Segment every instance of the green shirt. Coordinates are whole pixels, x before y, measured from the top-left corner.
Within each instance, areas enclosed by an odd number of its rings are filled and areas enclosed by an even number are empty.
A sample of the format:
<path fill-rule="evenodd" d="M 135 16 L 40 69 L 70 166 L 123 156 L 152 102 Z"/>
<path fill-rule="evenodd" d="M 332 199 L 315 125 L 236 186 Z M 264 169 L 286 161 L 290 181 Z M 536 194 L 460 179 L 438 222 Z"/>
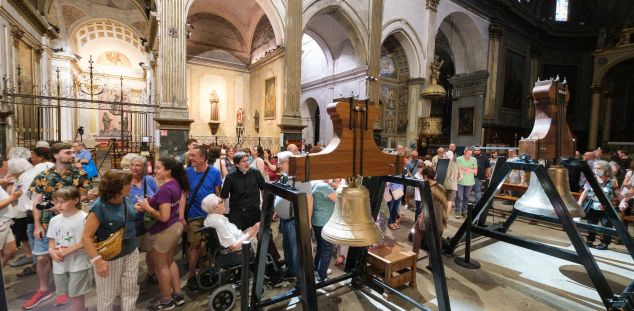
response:
<path fill-rule="evenodd" d="M 468 161 L 462 155 L 455 160 L 458 166 L 458 171 L 460 176 L 462 176 L 458 181 L 458 185 L 468 186 L 472 186 L 475 184 L 474 173 L 463 173 L 461 172 L 463 168 L 477 169 L 477 163 L 476 159 L 472 156 Z"/>
<path fill-rule="evenodd" d="M 332 215 L 334 210 L 335 202 L 331 200 L 328 196 L 335 191 L 330 185 L 323 181 L 319 181 L 312 187 L 313 201 L 312 226 L 322 227 L 326 224 Z"/>

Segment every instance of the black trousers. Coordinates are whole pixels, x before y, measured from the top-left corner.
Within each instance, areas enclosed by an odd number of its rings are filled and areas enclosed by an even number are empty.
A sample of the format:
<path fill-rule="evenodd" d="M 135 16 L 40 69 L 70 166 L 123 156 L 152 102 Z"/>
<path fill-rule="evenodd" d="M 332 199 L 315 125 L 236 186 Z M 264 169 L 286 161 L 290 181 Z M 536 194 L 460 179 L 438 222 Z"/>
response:
<path fill-rule="evenodd" d="M 613 227 L 611 223 L 605 216 L 605 211 L 601 211 L 589 208 L 586 214 L 587 223 L 596 225 L 600 222 L 603 227 L 609 227 L 607 228 Z M 603 244 L 608 245 L 611 243 L 612 236 L 608 234 L 603 234 L 601 241 Z M 587 242 L 594 242 L 596 237 L 596 232 L 590 231 L 588 234 Z"/>

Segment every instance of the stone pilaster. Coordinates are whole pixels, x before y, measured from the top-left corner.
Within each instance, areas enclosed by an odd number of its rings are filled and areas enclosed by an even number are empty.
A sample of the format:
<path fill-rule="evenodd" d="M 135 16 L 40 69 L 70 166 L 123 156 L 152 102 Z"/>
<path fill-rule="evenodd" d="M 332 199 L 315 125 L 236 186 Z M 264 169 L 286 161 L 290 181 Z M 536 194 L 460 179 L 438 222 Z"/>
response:
<path fill-rule="evenodd" d="M 301 140 L 302 129 L 305 127 L 301 121 L 300 110 L 301 74 L 301 39 L 303 34 L 302 27 L 302 1 L 288 1 L 287 6 L 285 32 L 286 43 L 285 52 L 285 76 L 284 111 L 281 122 L 279 125 L 284 136 L 284 143 L 289 140 Z"/>
<path fill-rule="evenodd" d="M 591 88 L 592 94 L 592 98 L 590 116 L 590 126 L 588 136 L 588 150 L 591 150 L 597 147 L 598 130 L 599 122 L 600 107 L 601 99 L 601 87 L 594 84 Z"/>
<path fill-rule="evenodd" d="M 483 134 L 483 110 L 485 102 L 485 95 L 487 92 L 487 82 L 490 75 L 485 71 L 477 71 L 472 73 L 457 75 L 449 79 L 449 82 L 460 91 L 460 97 L 452 106 L 451 142 L 461 145 L 467 145 L 482 144 Z M 468 109 L 473 107 L 473 116 L 470 118 L 462 118 L 460 113 L 461 109 Z"/>
<path fill-rule="evenodd" d="M 614 98 L 613 89 L 613 85 L 609 83 L 603 95 L 604 99 L 604 115 L 603 113 L 604 118 L 602 126 L 602 141 L 604 145 L 610 140 L 611 128 L 611 120 L 613 104 L 613 96 Z"/>
<path fill-rule="evenodd" d="M 370 31 L 368 43 L 368 78 L 367 86 L 368 98 L 378 106 L 379 98 L 379 83 L 378 81 L 381 52 L 381 40 L 382 32 L 383 0 L 370 0 L 369 21 L 369 29 Z"/>
<path fill-rule="evenodd" d="M 489 77 L 487 83 L 487 88 L 484 113 L 484 119 L 490 120 L 495 118 L 495 104 L 497 96 L 498 75 L 500 48 L 500 39 L 503 33 L 501 25 L 491 24 L 489 27 L 489 37 L 488 60 L 487 70 L 489 74 Z"/>

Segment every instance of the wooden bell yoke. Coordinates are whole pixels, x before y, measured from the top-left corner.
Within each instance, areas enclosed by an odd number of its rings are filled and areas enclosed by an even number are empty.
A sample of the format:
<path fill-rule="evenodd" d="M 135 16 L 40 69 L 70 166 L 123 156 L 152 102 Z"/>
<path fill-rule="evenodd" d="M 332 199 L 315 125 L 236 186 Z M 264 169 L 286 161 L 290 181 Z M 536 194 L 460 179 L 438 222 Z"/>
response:
<path fill-rule="evenodd" d="M 295 176 L 297 180 L 307 182 L 311 180 L 316 180 L 334 178 L 347 178 L 361 176 L 376 176 L 399 175 L 402 170 L 402 161 L 398 155 L 392 155 L 384 153 L 377 146 L 373 138 L 373 125 L 378 115 L 376 104 L 367 100 L 356 100 L 350 99 L 350 101 L 339 101 L 328 105 L 327 111 L 333 121 L 334 135 L 327 147 L 319 153 L 294 156 L 289 159 L 289 176 Z"/>

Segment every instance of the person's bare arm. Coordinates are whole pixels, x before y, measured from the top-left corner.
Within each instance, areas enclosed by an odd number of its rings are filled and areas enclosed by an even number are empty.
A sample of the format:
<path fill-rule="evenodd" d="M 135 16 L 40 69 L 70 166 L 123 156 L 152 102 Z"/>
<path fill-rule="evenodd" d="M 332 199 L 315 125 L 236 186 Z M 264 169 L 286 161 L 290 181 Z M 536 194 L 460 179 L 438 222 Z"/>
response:
<path fill-rule="evenodd" d="M 101 258 L 97 258 L 99 254 L 94 244 L 94 237 L 96 232 L 100 225 L 98 218 L 96 217 L 94 213 L 89 213 L 84 227 L 83 235 L 82 239 L 85 251 L 91 259 L 91 262 L 94 264 L 97 275 L 103 278 L 108 277 L 109 273 L 109 267 L 106 261 Z"/>

